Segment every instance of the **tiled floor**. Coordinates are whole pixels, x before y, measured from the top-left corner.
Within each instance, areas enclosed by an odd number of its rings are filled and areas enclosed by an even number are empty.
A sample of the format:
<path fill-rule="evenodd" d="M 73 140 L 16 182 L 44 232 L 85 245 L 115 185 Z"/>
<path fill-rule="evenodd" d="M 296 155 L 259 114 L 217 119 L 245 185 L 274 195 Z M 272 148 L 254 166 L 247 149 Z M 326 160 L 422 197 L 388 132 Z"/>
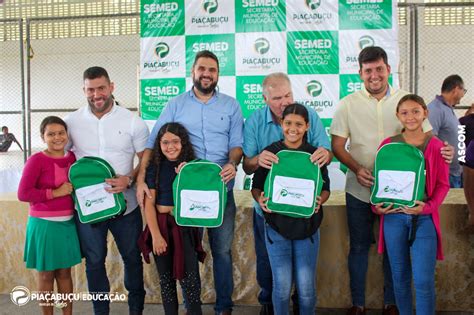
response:
<path fill-rule="evenodd" d="M 42 314 L 37 304 L 30 302 L 22 307 L 16 306 L 10 299 L 10 295 L 4 294 L 0 296 L 0 314 L 5 315 L 31 315 Z M 233 314 L 238 315 L 255 315 L 259 314 L 260 308 L 259 306 L 236 306 L 234 309 Z M 83 301 L 74 303 L 73 313 L 83 315 L 88 314 L 92 314 L 92 304 L 89 302 L 81 302 Z M 127 315 L 128 313 L 127 303 L 112 303 L 110 315 Z M 146 304 L 145 309 L 143 314 L 156 315 L 164 314 L 162 306 L 159 304 Z M 337 309 L 318 309 L 316 314 L 325 315 L 341 315 L 345 314 L 345 310 Z M 210 315 L 214 314 L 213 307 L 212 305 L 203 305 L 203 315 Z M 440 312 L 441 315 L 474 315 L 474 312 Z M 367 315 L 372 315 L 381 314 L 381 310 L 369 310 Z M 61 314 L 60 310 L 56 309 L 54 314 Z M 180 313 L 184 314 L 184 310 Z"/>

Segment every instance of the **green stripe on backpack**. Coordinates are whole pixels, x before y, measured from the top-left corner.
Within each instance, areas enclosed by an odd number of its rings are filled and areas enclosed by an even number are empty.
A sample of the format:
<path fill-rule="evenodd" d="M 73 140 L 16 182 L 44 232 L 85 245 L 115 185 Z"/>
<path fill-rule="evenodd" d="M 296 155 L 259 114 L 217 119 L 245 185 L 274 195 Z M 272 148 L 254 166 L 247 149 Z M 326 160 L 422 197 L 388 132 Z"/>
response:
<path fill-rule="evenodd" d="M 425 164 L 423 152 L 414 146 L 406 143 L 396 142 L 392 142 L 384 145 L 377 151 L 373 174 L 375 178 L 374 184 L 371 189 L 370 202 L 373 204 L 384 203 L 384 206 L 388 206 L 388 203 L 393 203 L 394 208 L 405 206 L 414 207 L 416 200 L 422 201 L 424 196 L 425 186 Z"/>
<path fill-rule="evenodd" d="M 265 197 L 269 198 L 267 205 L 268 209 L 274 212 L 293 217 L 309 217 L 313 214 L 317 203 L 315 198 L 321 194 L 323 182 L 321 172 L 319 166 L 311 162 L 309 153 L 300 151 L 282 150 L 277 153 L 278 163 L 273 163 L 270 171 L 267 176 L 264 187 Z"/>
<path fill-rule="evenodd" d="M 180 170 L 173 183 L 174 216 L 177 224 L 181 226 L 208 227 L 219 227 L 222 223 L 227 200 L 227 193 L 226 186 L 220 175 L 222 169 L 218 164 L 204 160 L 195 160 L 185 164 Z"/>
<path fill-rule="evenodd" d="M 74 188 L 73 198 L 75 203 L 75 207 L 79 216 L 79 220 L 83 223 L 96 223 L 101 222 L 123 213 L 126 209 L 126 205 L 123 193 L 110 193 L 104 190 L 107 186 L 104 179 L 112 178 L 116 175 L 114 170 L 106 160 L 98 157 L 87 156 L 80 159 L 73 164 L 69 171 L 69 179 Z"/>

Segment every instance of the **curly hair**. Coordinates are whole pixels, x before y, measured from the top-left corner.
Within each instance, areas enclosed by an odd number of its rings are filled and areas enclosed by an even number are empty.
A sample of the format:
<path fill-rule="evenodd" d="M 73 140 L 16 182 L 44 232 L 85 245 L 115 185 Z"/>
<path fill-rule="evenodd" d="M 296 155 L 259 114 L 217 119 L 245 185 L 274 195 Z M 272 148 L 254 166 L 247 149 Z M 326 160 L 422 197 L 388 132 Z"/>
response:
<path fill-rule="evenodd" d="M 166 158 L 161 149 L 161 140 L 165 133 L 169 132 L 179 137 L 181 141 L 181 151 L 177 159 L 177 163 L 186 162 L 190 161 L 195 159 L 195 153 L 189 138 L 188 132 L 184 126 L 179 123 L 174 122 L 170 122 L 163 125 L 160 129 L 156 138 L 152 156 L 150 160 L 154 162 L 157 166 L 156 179 L 156 184 L 158 188 L 159 166 L 162 160 L 166 159 Z"/>

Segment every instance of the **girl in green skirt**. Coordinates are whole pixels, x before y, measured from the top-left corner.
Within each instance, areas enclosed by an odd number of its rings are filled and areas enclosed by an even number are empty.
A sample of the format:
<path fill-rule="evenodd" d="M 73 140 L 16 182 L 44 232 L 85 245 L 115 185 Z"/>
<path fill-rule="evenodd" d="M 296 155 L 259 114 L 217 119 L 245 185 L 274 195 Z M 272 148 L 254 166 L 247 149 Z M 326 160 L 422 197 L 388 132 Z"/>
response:
<path fill-rule="evenodd" d="M 45 293 L 53 293 L 55 280 L 61 300 L 52 299 L 41 301 L 43 314 L 53 314 L 53 305 L 55 304 L 61 307 L 64 314 L 72 314 L 72 302 L 68 296 L 74 290 L 71 275 L 71 267 L 81 262 L 81 256 L 78 238 L 73 217 L 74 205 L 71 195 L 72 186 L 68 181 L 68 172 L 70 167 L 75 161 L 74 153 L 65 151 L 65 147 L 68 142 L 67 127 L 65 123 L 61 118 L 54 116 L 48 116 L 42 122 L 40 128 L 41 137 L 47 146 L 45 150 L 31 156 L 25 164 L 18 190 L 18 199 L 30 203 L 29 216 L 27 226 L 24 259 L 27 268 L 36 269 L 38 273 L 38 291 Z"/>

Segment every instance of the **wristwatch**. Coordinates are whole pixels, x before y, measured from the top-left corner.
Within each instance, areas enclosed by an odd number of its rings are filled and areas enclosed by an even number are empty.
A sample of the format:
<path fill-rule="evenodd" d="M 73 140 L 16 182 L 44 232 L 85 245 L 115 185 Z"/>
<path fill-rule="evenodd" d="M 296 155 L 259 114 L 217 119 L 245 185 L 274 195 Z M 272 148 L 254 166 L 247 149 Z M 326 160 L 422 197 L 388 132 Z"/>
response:
<path fill-rule="evenodd" d="M 129 179 L 129 181 L 127 185 L 127 189 L 128 188 L 134 187 L 133 186 L 135 183 L 133 176 L 127 176 Z"/>

